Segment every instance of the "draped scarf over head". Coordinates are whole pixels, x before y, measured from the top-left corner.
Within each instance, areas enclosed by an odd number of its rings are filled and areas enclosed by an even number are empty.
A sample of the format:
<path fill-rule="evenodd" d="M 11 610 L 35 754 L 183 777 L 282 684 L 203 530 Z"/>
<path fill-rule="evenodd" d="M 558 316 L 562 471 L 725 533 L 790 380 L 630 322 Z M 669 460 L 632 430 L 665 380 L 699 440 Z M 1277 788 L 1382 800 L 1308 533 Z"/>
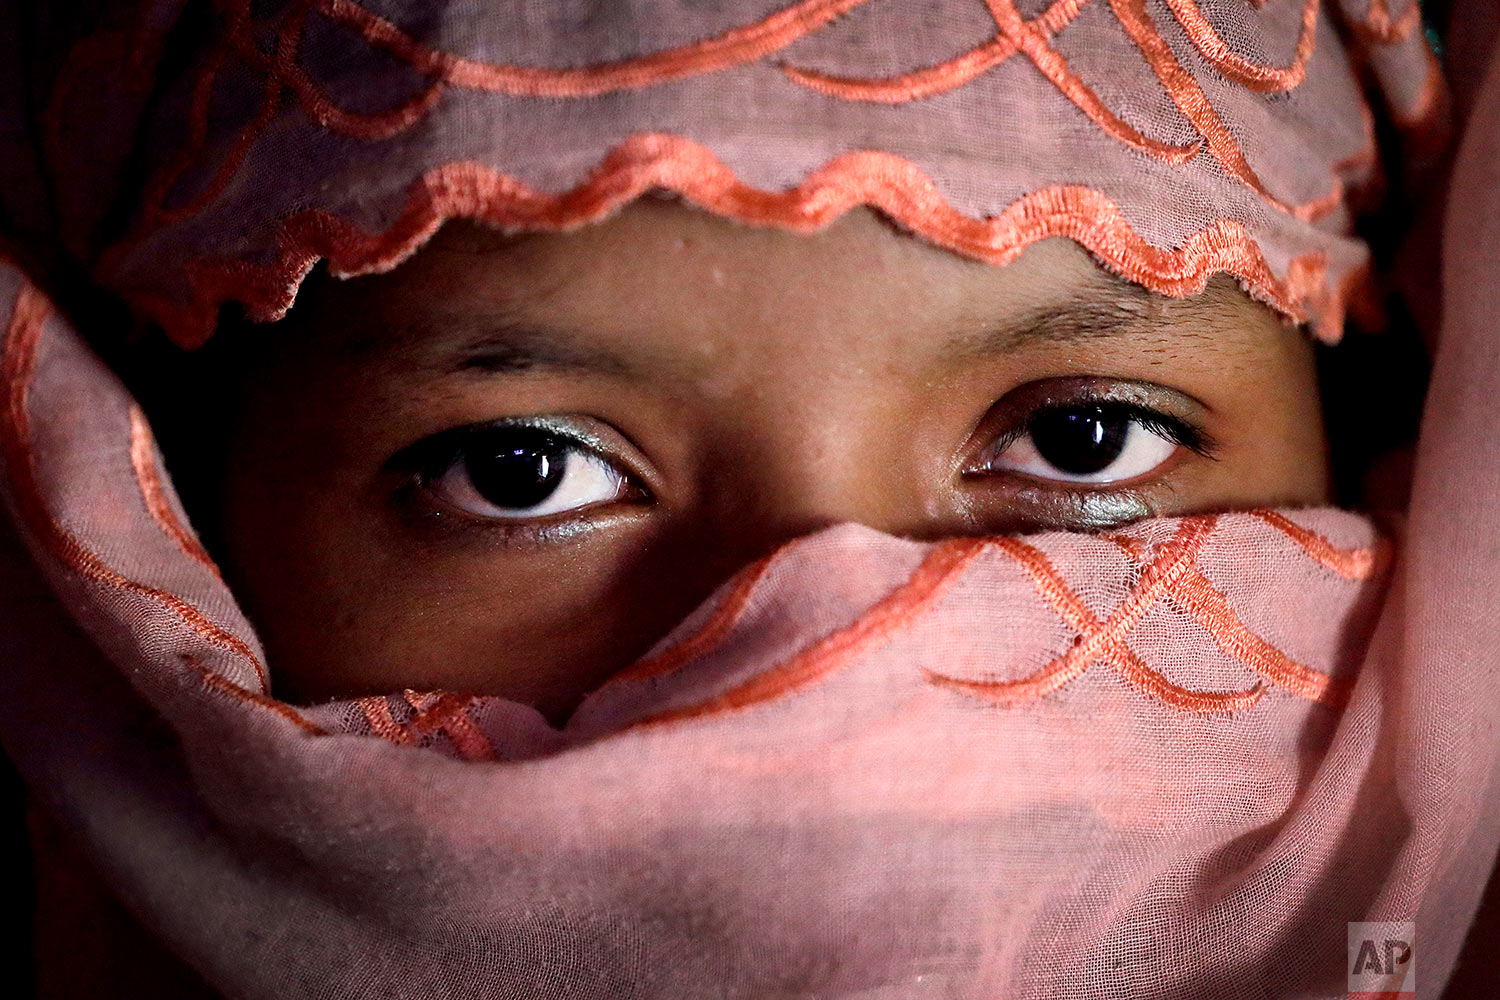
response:
<path fill-rule="evenodd" d="M 1344 996 L 1349 922 L 1414 921 L 1424 995 L 1448 977 L 1499 841 L 1496 650 L 1499 348 L 1486 323 L 1500 311 L 1500 283 L 1479 249 L 1499 237 L 1500 77 L 1478 102 L 1454 178 L 1444 241 L 1443 323 L 1410 511 L 1399 533 L 1337 508 L 1151 519 L 1116 532 L 915 542 L 848 525 L 799 539 L 738 574 L 644 658 L 590 695 L 562 730 L 523 704 L 450 692 L 407 691 L 307 707 L 272 697 L 275 670 L 185 517 L 140 408 L 72 322 L 58 275 L 79 274 L 186 348 L 208 339 L 226 302 L 274 321 L 317 261 L 344 277 L 395 268 L 451 217 L 521 232 L 582 227 L 655 190 L 740 222 L 812 232 L 857 204 L 873 205 L 917 238 L 1001 267 L 1041 238 L 1072 238 L 1106 269 L 1163 296 L 1193 296 L 1217 273 L 1324 341 L 1336 340 L 1370 270 L 1352 210 L 1380 181 L 1379 134 L 1417 150 L 1436 142 L 1449 104 L 1412 0 L 672 0 L 418 3 L 411 0 L 161 0 L 30 4 L 0 3 L 6 46 L 0 197 L 0 466 L 17 537 L 0 578 L 0 738 L 28 782 L 134 913 L 216 989 L 232 997 Z"/>

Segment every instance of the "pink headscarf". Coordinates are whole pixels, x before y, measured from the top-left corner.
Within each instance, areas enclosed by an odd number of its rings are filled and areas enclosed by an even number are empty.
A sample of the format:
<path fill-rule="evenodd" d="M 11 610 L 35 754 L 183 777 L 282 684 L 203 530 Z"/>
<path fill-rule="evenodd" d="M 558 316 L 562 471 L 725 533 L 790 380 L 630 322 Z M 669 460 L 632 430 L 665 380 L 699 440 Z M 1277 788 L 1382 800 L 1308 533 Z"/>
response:
<path fill-rule="evenodd" d="M 1329 509 L 1148 520 L 1121 532 L 917 543 L 846 525 L 795 542 L 741 573 L 641 661 L 589 696 L 564 729 L 505 699 L 411 691 L 303 708 L 274 700 L 259 642 L 185 520 L 139 407 L 46 294 L 79 269 L 188 346 L 208 336 L 224 301 L 274 319 L 319 256 L 339 275 L 393 268 L 455 215 L 521 230 L 582 226 L 655 187 L 742 222 L 811 231 L 857 203 L 873 204 L 922 238 L 999 266 L 1049 235 L 1076 239 L 1106 267 L 1162 295 L 1191 295 L 1222 271 L 1286 316 L 1333 340 L 1368 261 L 1347 204 L 1378 164 L 1363 77 L 1414 146 L 1440 132 L 1445 91 L 1411 3 L 1211 0 L 926 3 L 892 0 L 479 4 L 359 0 L 219 1 L 214 12 L 164 0 L 97 12 L 56 3 L 26 26 L 34 86 L 11 91 L 3 199 L 14 263 L 0 267 L 0 447 L 5 493 L 30 556 L 8 546 L 0 600 L 7 702 L 0 735 L 36 795 L 82 843 L 121 900 L 215 988 L 233 997 L 1344 996 L 1349 922 L 1415 921 L 1422 995 L 1436 995 L 1452 967 L 1500 840 L 1497 611 L 1500 456 L 1496 455 L 1499 283 L 1480 249 L 1499 237 L 1500 79 L 1492 73 L 1458 166 L 1445 240 L 1444 324 L 1407 527 L 1398 546 L 1360 515 Z M 20 0 L 0 7 L 22 38 Z"/>

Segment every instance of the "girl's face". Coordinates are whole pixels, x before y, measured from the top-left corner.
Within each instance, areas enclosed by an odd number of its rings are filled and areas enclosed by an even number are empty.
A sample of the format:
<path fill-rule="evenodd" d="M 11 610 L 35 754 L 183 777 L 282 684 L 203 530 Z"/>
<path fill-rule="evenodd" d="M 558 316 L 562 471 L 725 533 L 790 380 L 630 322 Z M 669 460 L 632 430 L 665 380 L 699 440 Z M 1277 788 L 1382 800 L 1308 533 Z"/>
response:
<path fill-rule="evenodd" d="M 747 227 L 653 199 L 579 232 L 512 239 L 454 224 L 393 273 L 334 284 L 305 299 L 281 325 L 255 330 L 237 390 L 223 394 L 232 430 L 218 516 L 224 568 L 266 644 L 279 695 L 299 701 L 412 687 L 492 693 L 535 704 L 554 719 L 649 646 L 737 568 L 798 534 L 847 520 L 914 537 L 1107 527 L 1151 515 L 1327 501 L 1328 481 L 1312 349 L 1306 338 L 1219 277 L 1195 300 L 1169 300 L 1107 276 L 1073 243 L 1050 239 L 1003 268 L 968 261 L 899 233 L 871 211 L 854 211 L 816 236 Z"/>

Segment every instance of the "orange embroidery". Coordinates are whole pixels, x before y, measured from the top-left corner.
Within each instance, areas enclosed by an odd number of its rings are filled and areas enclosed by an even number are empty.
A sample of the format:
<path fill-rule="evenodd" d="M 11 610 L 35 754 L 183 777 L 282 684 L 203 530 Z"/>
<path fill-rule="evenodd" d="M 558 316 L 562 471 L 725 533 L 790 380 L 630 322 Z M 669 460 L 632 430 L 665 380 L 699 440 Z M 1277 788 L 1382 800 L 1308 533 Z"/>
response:
<path fill-rule="evenodd" d="M 218 168 L 200 191 L 181 206 L 168 210 L 163 207 L 172 189 L 200 157 L 208 142 L 209 118 L 213 89 L 229 52 L 226 46 L 208 53 L 194 81 L 188 118 L 189 134 L 187 144 L 170 158 L 148 186 L 143 198 L 142 219 L 137 228 L 137 238 L 158 228 L 196 215 L 221 194 L 238 171 L 256 140 L 273 119 L 280 105 L 282 87 L 274 80 L 268 79 L 260 104 L 249 123 L 243 127 Z M 233 38 L 248 31 L 248 2 L 230 14 L 227 35 Z"/>
<path fill-rule="evenodd" d="M 356 703 L 373 733 L 390 742 L 400 745 L 413 745 L 417 740 L 410 730 L 395 720 L 386 697 L 382 696 L 368 696 L 356 699 Z"/>
<path fill-rule="evenodd" d="M 1145 562 L 1146 550 L 1145 543 L 1139 539 L 1131 536 L 1114 534 L 1101 534 L 1099 537 L 1115 545 L 1129 558 L 1139 562 Z"/>
<path fill-rule="evenodd" d="M 247 690 L 201 664 L 195 657 L 187 656 L 184 661 L 197 672 L 206 685 L 236 700 L 270 712 L 290 722 L 309 735 L 317 736 L 328 735 L 327 731 L 304 716 L 289 704 L 257 692 Z"/>
<path fill-rule="evenodd" d="M 1017 200 L 996 216 L 980 221 L 953 209 L 917 165 L 887 152 L 854 152 L 834 158 L 793 189 L 773 193 L 745 185 L 705 147 L 676 135 L 636 134 L 614 147 L 581 185 L 558 195 L 535 192 L 506 174 L 477 163 L 453 163 L 431 170 L 412 185 L 402 212 L 385 232 L 369 233 L 324 209 L 300 212 L 281 222 L 276 238 L 279 251 L 275 264 L 262 265 L 243 260 L 195 261 L 188 267 L 189 306 L 150 296 L 133 296 L 135 306 L 156 318 L 183 346 L 194 346 L 212 332 L 219 301 L 238 299 L 258 319 L 277 319 L 290 307 L 297 284 L 318 259 L 327 258 L 334 273 L 348 275 L 387 270 L 411 255 L 447 218 L 463 217 L 511 228 L 557 231 L 599 219 L 651 188 L 668 189 L 721 216 L 802 231 L 818 230 L 855 205 L 869 204 L 934 244 L 991 264 L 1007 264 L 1034 242 L 1058 235 L 1075 240 L 1113 272 L 1150 290 L 1177 298 L 1199 293 L 1213 273 L 1226 272 L 1238 277 L 1255 297 L 1299 321 L 1307 320 L 1309 304 L 1320 308 L 1316 331 L 1324 340 L 1338 340 L 1343 302 L 1326 284 L 1326 259 L 1319 252 L 1295 258 L 1284 280 L 1276 278 L 1252 237 L 1238 223 L 1222 219 L 1195 233 L 1174 250 L 1154 246 L 1137 235 L 1109 197 L 1086 187 L 1063 186 L 1040 189 Z"/>
<path fill-rule="evenodd" d="M 216 577 L 220 575 L 218 568 L 196 537 L 178 519 L 169 502 L 159 474 L 154 440 L 145 415 L 137 404 L 131 403 L 129 410 L 130 432 L 130 458 L 145 505 L 152 518 L 166 535 L 173 540 L 184 553 L 211 571 Z"/>
<path fill-rule="evenodd" d="M 1314 49 L 1315 32 L 1318 20 L 1319 0 L 1304 0 L 1301 30 L 1291 63 L 1285 67 L 1264 66 L 1250 62 L 1230 49 L 1204 15 L 1194 0 L 1167 0 L 1168 5 L 1190 39 L 1202 54 L 1227 78 L 1257 92 L 1275 92 L 1289 90 L 1299 85 L 1305 77 L 1306 64 Z"/>
<path fill-rule="evenodd" d="M 1078 635 L 1069 650 L 1030 676 L 1013 681 L 967 680 L 924 671 L 928 681 L 938 686 L 998 705 L 1015 704 L 1053 693 L 1102 659 L 1145 695 L 1175 709 L 1200 714 L 1229 714 L 1257 704 L 1269 683 L 1300 697 L 1334 707 L 1346 703 L 1348 686 L 1293 659 L 1244 625 L 1224 596 L 1197 569 L 1197 560 L 1219 523 L 1218 515 L 1183 519 L 1173 536 L 1150 556 L 1140 540 L 1124 535 L 1101 536 L 1144 567 L 1129 596 L 1104 620 L 1098 619 L 1040 550 L 1017 538 L 955 540 L 935 547 L 912 577 L 852 624 L 824 638 L 778 666 L 699 704 L 668 710 L 636 724 L 644 726 L 720 714 L 772 700 L 821 680 L 878 646 L 934 605 L 979 553 L 992 546 L 1016 561 L 1038 591 Z M 1264 679 L 1240 691 L 1197 691 L 1177 685 L 1145 663 L 1128 645 L 1127 636 L 1145 615 L 1163 601 L 1172 601 L 1199 621 L 1220 648 Z M 1273 511 L 1256 511 L 1256 515 L 1329 568 L 1354 581 L 1368 580 L 1382 564 L 1380 549 L 1342 549 Z M 755 582 L 745 583 L 746 601 Z"/>
<path fill-rule="evenodd" d="M 1137 619 L 1143 601 L 1171 600 L 1198 619 L 1221 649 L 1273 684 L 1300 697 L 1337 707 L 1347 702 L 1348 686 L 1291 658 L 1243 624 L 1224 596 L 1195 567 L 1197 551 L 1213 527 L 1214 518 L 1199 519 L 1204 533 L 1192 550 L 1184 553 L 1186 525 L 1149 560 L 1143 543 L 1133 537 L 1112 534 L 1100 536 L 1146 567 L 1137 586 L 1106 623 L 1100 624 L 1041 552 L 1017 540 L 1002 540 L 1001 547 L 1019 561 L 1041 593 L 1079 635 L 1072 649 L 1030 677 L 1010 682 L 967 681 L 928 673 L 933 683 L 998 704 L 1011 704 L 1049 693 L 1079 674 L 1093 660 L 1104 659 L 1147 694 L 1177 708 L 1202 713 L 1233 712 L 1255 703 L 1264 689 L 1260 684 L 1240 693 L 1193 692 L 1173 685 L 1134 656 L 1124 639 Z M 1385 564 L 1390 548 L 1383 538 L 1373 549 L 1342 549 L 1277 512 L 1263 510 L 1250 512 L 1289 538 L 1313 559 L 1346 579 L 1357 582 L 1371 578 Z"/>
<path fill-rule="evenodd" d="M 390 22 L 350 0 L 320 0 L 320 10 L 331 18 L 356 29 L 369 43 L 450 84 L 464 88 L 533 97 L 586 97 L 662 83 L 754 62 L 819 29 L 868 0 L 802 0 L 772 14 L 758 22 L 731 30 L 718 36 L 660 52 L 584 68 L 560 70 L 481 63 L 423 46 Z"/>
<path fill-rule="evenodd" d="M 640 681 L 668 674 L 684 664 L 700 657 L 719 644 L 736 626 L 747 609 L 753 594 L 783 548 L 753 564 L 739 575 L 719 606 L 703 627 L 656 656 L 639 661 L 608 680 L 606 684 Z"/>
<path fill-rule="evenodd" d="M 306 18 L 315 0 L 301 0 L 285 17 L 278 32 L 275 58 L 266 58 L 248 31 L 242 29 L 231 33 L 232 43 L 244 61 L 267 75 L 268 85 L 281 84 L 291 88 L 305 109 L 319 124 L 358 138 L 369 140 L 385 139 L 400 133 L 423 119 L 441 96 L 443 80 L 435 80 L 424 90 L 403 104 L 383 112 L 369 113 L 350 112 L 338 106 L 324 94 L 298 64 L 297 55 Z"/>
<path fill-rule="evenodd" d="M 422 692 L 407 690 L 400 695 L 413 714 L 405 724 L 396 721 L 386 696 L 372 696 L 356 699 L 357 704 L 374 734 L 397 745 L 409 746 L 418 745 L 420 737 L 436 733 L 446 736 L 462 759 L 472 761 L 492 761 L 498 759 L 493 746 L 468 714 L 468 710 L 475 700 L 474 696 L 443 692 Z"/>
<path fill-rule="evenodd" d="M 1296 523 L 1277 511 L 1269 510 L 1258 510 L 1251 513 L 1286 535 L 1308 555 L 1326 568 L 1351 581 L 1366 581 L 1385 565 L 1390 555 L 1390 544 L 1383 539 L 1373 548 L 1344 549 L 1332 545 L 1328 540 Z"/>
<path fill-rule="evenodd" d="M 41 292 L 29 283 L 22 286 L 15 301 L 0 363 L 0 445 L 20 520 L 55 558 L 83 578 L 146 598 L 169 611 L 209 643 L 237 654 L 251 665 L 264 691 L 268 685 L 265 670 L 255 653 L 238 637 L 212 622 L 200 610 L 170 593 L 132 580 L 110 567 L 101 557 L 52 519 L 37 483 L 31 437 L 27 399 L 39 345 L 51 307 Z"/>
<path fill-rule="evenodd" d="M 1346 685 L 1335 684 L 1331 677 L 1294 661 L 1268 642 L 1248 629 L 1230 607 L 1224 595 L 1200 574 L 1195 571 L 1184 576 L 1171 593 L 1173 601 L 1196 617 L 1222 649 L 1273 684 L 1303 698 L 1334 706 L 1341 706 L 1347 701 Z"/>
<path fill-rule="evenodd" d="M 827 636 L 778 665 L 721 694 L 697 704 L 670 709 L 635 724 L 639 727 L 717 715 L 742 709 L 795 692 L 834 673 L 885 642 L 897 631 L 935 603 L 987 544 L 976 539 L 960 539 L 936 545 L 908 581 L 895 589 L 855 622 Z"/>
<path fill-rule="evenodd" d="M 468 709 L 474 702 L 474 697 L 447 692 L 418 692 L 407 690 L 402 695 L 416 713 L 410 724 L 416 732 L 427 734 L 437 732 L 447 736 L 461 757 L 467 760 L 495 760 L 497 756 L 492 745 L 469 716 Z"/>
<path fill-rule="evenodd" d="M 566 70 L 481 63 L 422 45 L 397 26 L 351 0 L 299 0 L 276 27 L 276 49 L 273 56 L 262 54 L 249 29 L 249 0 L 227 0 L 225 42 L 200 72 L 189 115 L 189 141 L 150 183 L 139 226 L 105 255 L 99 270 L 107 274 L 134 245 L 162 226 L 200 211 L 219 196 L 275 114 L 288 89 L 319 124 L 367 140 L 389 138 L 422 120 L 439 100 L 441 87 L 452 86 L 531 97 L 582 98 L 647 86 L 757 62 L 824 27 L 867 0 L 800 0 L 752 24 L 698 42 L 605 64 Z M 1269 193 L 1191 74 L 1179 64 L 1139 0 L 1110 0 L 1110 7 L 1176 104 L 1202 137 L 1184 146 L 1147 138 L 1109 111 L 1047 40 L 1070 24 L 1088 0 L 1057 0 L 1036 20 L 1022 20 L 1012 0 L 986 0 L 1000 34 L 984 45 L 935 67 L 889 80 L 847 80 L 794 68 L 781 68 L 793 80 L 836 99 L 903 101 L 951 90 L 1023 51 L 1051 81 L 1110 136 L 1172 164 L 1191 159 L 1203 144 L 1230 175 L 1253 189 L 1272 206 L 1305 220 L 1315 220 L 1341 204 L 1343 182 L 1335 177 L 1327 195 L 1303 205 L 1290 205 Z M 409 63 L 433 82 L 397 108 L 378 113 L 348 113 L 328 98 L 298 65 L 297 52 L 305 18 L 313 11 L 360 33 L 367 43 Z M 211 91 L 222 61 L 230 53 L 266 76 L 266 88 L 258 109 L 233 142 L 212 178 L 180 207 L 163 209 L 169 193 L 205 149 Z M 1287 68 L 1256 66 L 1230 51 L 1191 0 L 1172 0 L 1174 13 L 1205 56 L 1230 77 L 1258 89 L 1283 89 L 1296 84 L 1311 50 L 1318 0 L 1304 0 L 1303 30 L 1293 61 Z M 204 318 L 216 303 L 194 303 L 195 337 L 212 325 Z M 701 203 L 738 219 L 772 221 L 760 212 L 725 213 L 716 197 Z M 154 304 L 153 313 L 176 309 L 137 295 L 137 305 Z M 1284 297 L 1261 293 L 1266 303 L 1283 308 Z M 1301 321 L 1301 311 L 1282 309 L 1290 317 Z M 301 279 L 285 268 L 292 285 Z M 917 227 L 926 235 L 938 226 Z"/>
<path fill-rule="evenodd" d="M 978 47 L 934 66 L 888 78 L 863 78 L 834 75 L 782 64 L 782 70 L 793 82 L 825 95 L 843 100 L 894 104 L 931 97 L 954 90 L 1000 65 L 1019 50 L 1009 36 L 1003 34 Z M 1055 0 L 1041 16 L 1027 23 L 1044 38 L 1050 38 L 1071 22 L 1091 0 Z"/>
<path fill-rule="evenodd" d="M 930 671 L 925 672 L 931 683 L 996 704 L 1013 704 L 1049 694 L 1081 674 L 1092 663 L 1103 659 L 1145 694 L 1172 707 L 1199 714 L 1221 714 L 1242 710 L 1256 704 L 1264 690 L 1259 684 L 1240 692 L 1203 692 L 1182 688 L 1150 668 L 1128 646 L 1124 638 L 1143 616 L 1192 572 L 1198 553 L 1215 527 L 1215 517 L 1186 519 L 1143 572 L 1136 587 L 1105 621 L 1099 621 L 1040 551 L 1017 539 L 997 539 L 994 544 L 1014 559 L 1069 626 L 1080 633 L 1070 649 L 1034 674 L 1015 681 L 972 681 L 953 678 Z"/>
<path fill-rule="evenodd" d="M 716 38 L 630 60 L 574 71 L 488 65 L 434 50 L 416 42 L 389 21 L 348 0 L 301 0 L 286 12 L 276 33 L 277 43 L 275 58 L 265 57 L 250 30 L 250 0 L 227 2 L 225 43 L 209 54 L 196 80 L 189 115 L 189 141 L 154 178 L 147 190 L 140 225 L 114 256 L 162 226 L 195 215 L 222 193 L 278 110 L 284 88 L 293 90 L 306 111 L 322 125 L 369 141 L 391 137 L 419 122 L 435 106 L 444 85 L 538 97 L 583 97 L 660 83 L 755 61 L 781 49 L 868 0 L 804 0 L 751 25 L 735 29 Z M 360 114 L 345 111 L 325 96 L 298 65 L 297 54 L 305 19 L 315 5 L 322 14 L 357 29 L 366 41 L 408 62 L 413 68 L 436 78 L 431 86 L 401 106 L 382 113 Z M 187 203 L 170 211 L 163 209 L 168 193 L 206 147 L 212 88 L 230 50 L 266 76 L 266 87 L 257 111 L 241 131 L 210 181 Z"/>
<path fill-rule="evenodd" d="M 1343 199 L 1343 182 L 1336 177 L 1328 195 L 1302 205 L 1290 205 L 1270 193 L 1245 159 L 1241 149 L 1192 74 L 1177 61 L 1170 48 L 1151 22 L 1144 0 L 1109 0 L 1111 7 L 1128 35 L 1143 55 L 1172 100 L 1204 138 L 1213 157 L 1228 173 L 1258 193 L 1267 203 L 1304 221 L 1316 220 L 1336 208 Z"/>
<path fill-rule="evenodd" d="M 1163 143 L 1146 137 L 1109 111 L 1092 91 L 1069 68 L 1063 57 L 1049 45 L 1044 35 L 1021 18 L 1012 0 L 985 0 L 1001 32 L 1012 41 L 1064 95 L 1111 137 L 1173 165 L 1180 165 L 1195 157 L 1202 145 L 1197 142 L 1182 146 Z"/>

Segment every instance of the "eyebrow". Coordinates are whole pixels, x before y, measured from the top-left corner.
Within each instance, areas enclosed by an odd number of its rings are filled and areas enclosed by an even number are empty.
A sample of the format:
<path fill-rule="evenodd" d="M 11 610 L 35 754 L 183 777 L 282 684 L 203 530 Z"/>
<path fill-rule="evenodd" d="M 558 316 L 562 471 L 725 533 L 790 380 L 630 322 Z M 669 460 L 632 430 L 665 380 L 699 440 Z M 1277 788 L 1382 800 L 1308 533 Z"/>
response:
<path fill-rule="evenodd" d="M 521 374 L 539 370 L 620 375 L 633 374 L 638 366 L 631 359 L 605 347 L 590 343 L 572 331 L 536 324 L 508 323 L 490 329 L 466 342 L 455 352 L 453 370 L 457 372 L 481 372 L 487 374 Z"/>
<path fill-rule="evenodd" d="M 409 347 L 401 352 L 410 360 L 414 354 L 421 367 L 446 375 L 473 373 L 488 375 L 519 375 L 549 372 L 632 375 L 644 368 L 644 361 L 599 344 L 580 332 L 512 316 L 442 316 L 392 331 L 408 342 Z M 348 356 L 367 352 L 373 345 L 368 339 L 345 350 Z"/>
<path fill-rule="evenodd" d="M 1157 318 L 1158 306 L 1148 291 L 1122 283 L 1118 286 L 1097 286 L 1071 293 L 1065 299 L 977 329 L 960 332 L 948 341 L 947 351 L 960 356 L 991 356 L 1005 353 L 1036 342 L 1068 343 L 1123 334 L 1142 327 Z"/>
<path fill-rule="evenodd" d="M 535 373 L 570 373 L 632 376 L 663 365 L 664 359 L 653 355 L 646 343 L 633 344 L 626 353 L 596 342 L 587 333 L 517 316 L 461 316 L 445 316 L 401 331 L 420 339 L 428 368 L 445 374 L 520 375 Z M 941 343 L 940 352 L 951 357 L 991 357 L 1040 342 L 1065 343 L 1122 335 L 1139 329 L 1159 319 L 1160 305 L 1149 291 L 1120 281 L 1074 290 L 1061 300 L 999 321 L 962 330 Z"/>

